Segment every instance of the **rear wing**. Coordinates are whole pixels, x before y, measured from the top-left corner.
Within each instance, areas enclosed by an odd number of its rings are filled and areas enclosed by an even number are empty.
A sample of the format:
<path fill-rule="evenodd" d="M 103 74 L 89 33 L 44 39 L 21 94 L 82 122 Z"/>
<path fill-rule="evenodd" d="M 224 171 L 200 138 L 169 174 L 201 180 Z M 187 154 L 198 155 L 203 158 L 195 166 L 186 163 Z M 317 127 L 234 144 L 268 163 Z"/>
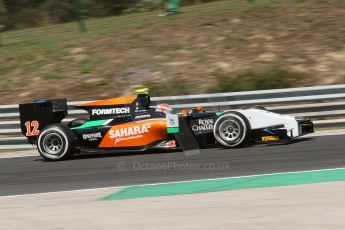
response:
<path fill-rule="evenodd" d="M 34 144 L 35 143 L 40 132 L 43 128 L 50 124 L 59 123 L 68 115 L 67 103 L 66 99 L 55 99 L 51 100 L 47 100 L 35 101 L 31 103 L 21 104 L 19 106 L 20 120 L 21 130 L 23 135 L 27 137 L 30 143 Z"/>

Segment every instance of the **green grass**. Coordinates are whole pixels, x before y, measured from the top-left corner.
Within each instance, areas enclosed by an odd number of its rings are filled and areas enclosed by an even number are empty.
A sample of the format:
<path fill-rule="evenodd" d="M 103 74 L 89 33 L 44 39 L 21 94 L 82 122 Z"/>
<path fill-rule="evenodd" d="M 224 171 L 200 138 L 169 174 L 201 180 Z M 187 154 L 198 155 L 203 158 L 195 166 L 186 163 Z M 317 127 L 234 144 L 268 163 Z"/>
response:
<path fill-rule="evenodd" d="M 48 80 L 48 81 L 52 80 L 56 80 L 61 78 L 57 73 L 53 72 L 49 72 L 49 73 L 44 74 L 42 77 L 43 80 Z"/>
<path fill-rule="evenodd" d="M 187 82 L 183 80 L 179 79 L 172 79 L 165 82 L 164 81 L 160 82 L 148 82 L 144 84 L 144 87 L 150 89 L 150 94 L 153 96 L 157 96 L 178 95 L 186 95 L 191 94 L 191 90 L 192 86 Z"/>
<path fill-rule="evenodd" d="M 18 56 L 25 56 L 29 59 L 35 58 L 26 52 L 29 50 L 33 53 L 42 52 L 49 56 L 57 54 L 60 58 L 64 53 L 60 53 L 61 48 L 61 44 L 72 41 L 77 43 L 85 39 L 91 39 L 100 35 L 111 34 L 117 32 L 121 32 L 126 33 L 126 30 L 133 29 L 141 29 L 163 23 L 167 26 L 177 20 L 183 21 L 188 20 L 192 20 L 196 17 L 199 17 L 206 12 L 209 14 L 219 14 L 223 12 L 231 11 L 238 14 L 242 12 L 258 6 L 268 6 L 280 2 L 277 0 L 261 0 L 251 4 L 246 1 L 240 0 L 229 0 L 197 5 L 182 8 L 184 13 L 177 16 L 164 18 L 158 17 L 159 11 L 154 11 L 142 13 L 129 14 L 120 16 L 109 17 L 87 20 L 87 33 L 79 33 L 77 27 L 77 23 L 71 23 L 43 26 L 42 27 L 6 32 L 2 34 L 4 46 L 0 47 L 0 59 L 8 57 L 18 58 Z M 134 33 L 133 38 L 137 39 L 142 35 L 139 33 Z"/>
<path fill-rule="evenodd" d="M 28 51 L 24 53 L 23 54 L 23 60 L 30 62 L 34 61 L 36 58 L 36 57 L 32 52 Z"/>
<path fill-rule="evenodd" d="M 98 86 L 104 86 L 110 84 L 111 81 L 109 79 L 105 78 L 102 78 L 98 80 L 97 83 Z"/>
<path fill-rule="evenodd" d="M 177 44 L 174 44 L 172 48 L 173 48 L 174 52 L 175 51 L 181 50 L 185 48 L 185 45 L 180 43 L 175 43 Z"/>
<path fill-rule="evenodd" d="M 1 76 L 0 79 L 0 86 L 5 86 L 10 82 L 11 82 L 12 79 L 8 76 Z"/>
<path fill-rule="evenodd" d="M 119 16 L 91 19 L 87 20 L 87 33 L 79 33 L 77 28 L 78 28 L 76 23 L 68 23 L 55 25 L 51 25 L 3 33 L 3 38 L 5 47 L 9 45 L 20 46 L 25 42 L 27 47 L 31 42 L 31 45 L 44 45 L 43 47 L 50 43 L 62 42 L 89 37 L 106 34 L 132 29 L 145 28 L 152 25 L 169 22 L 173 22 L 176 20 L 172 17 L 165 18 L 157 17 L 160 11 L 150 11 L 150 12 L 130 14 Z M 218 14 L 224 12 L 232 11 L 238 14 L 258 6 L 269 6 L 277 3 L 281 0 L 261 0 L 251 4 L 242 0 L 228 0 L 226 1 L 222 1 L 191 6 L 182 8 L 184 13 L 178 16 L 178 18 L 187 19 L 202 15 L 204 12 Z"/>
<path fill-rule="evenodd" d="M 297 83 L 311 77 L 305 73 L 295 72 L 282 69 L 276 66 L 274 66 L 265 70 L 256 72 L 245 72 L 235 75 L 219 72 L 214 73 L 216 84 L 210 86 L 207 90 L 208 93 L 225 92 L 232 92 L 256 90 L 277 89 L 295 87 Z M 148 82 L 143 85 L 149 88 L 153 96 L 185 95 L 198 93 L 197 89 L 190 82 L 183 80 L 174 78 L 165 82 L 163 81 L 159 83 L 155 82 Z"/>
<path fill-rule="evenodd" d="M 18 65 L 14 64 L 10 64 L 12 65 L 3 65 L 1 66 L 0 64 L 0 75 L 2 75 L 9 72 L 14 70 L 14 69 L 18 68 Z M 1 76 L 0 78 L 1 80 Z"/>
<path fill-rule="evenodd" d="M 84 60 L 80 62 L 79 65 L 80 73 L 90 73 L 94 70 L 95 66 L 94 68 L 94 63 L 90 60 Z"/>
<path fill-rule="evenodd" d="M 216 85 L 210 87 L 208 90 L 209 93 L 218 92 L 235 92 L 240 91 L 261 90 L 272 89 L 287 88 L 296 86 L 301 80 L 311 78 L 306 73 L 294 72 L 282 69 L 276 66 L 272 67 L 262 71 L 254 72 L 251 71 L 238 74 L 238 75 L 233 76 L 229 74 L 220 72 L 215 72 L 214 74 L 216 81 Z"/>
<path fill-rule="evenodd" d="M 221 20 L 229 20 L 229 16 L 234 18 L 250 14 L 253 9 L 275 5 L 282 0 L 258 0 L 253 3 L 249 3 L 245 0 L 227 0 L 195 5 L 182 8 L 183 13 L 172 17 L 158 17 L 160 10 L 141 13 L 134 13 L 118 16 L 93 19 L 87 19 L 87 32 L 79 34 L 77 23 L 68 23 L 6 32 L 2 34 L 4 46 L 0 46 L 0 70 L 1 78 L 5 78 L 5 74 L 19 80 L 28 76 L 37 76 L 45 81 L 56 81 L 56 85 L 62 84 L 65 77 L 73 77 L 78 81 L 82 75 L 89 74 L 93 77 L 99 78 L 98 74 L 113 71 L 114 74 L 133 66 L 150 65 L 152 63 L 140 63 L 135 57 L 129 62 L 116 62 L 110 67 L 99 63 L 98 59 L 109 61 L 109 55 L 104 52 L 105 47 L 107 52 L 120 45 L 124 52 L 130 48 L 140 48 L 140 46 L 156 42 L 162 44 L 166 43 L 166 46 L 162 47 L 162 56 L 166 56 L 168 60 L 174 62 L 179 56 L 170 51 L 177 51 L 187 49 L 191 50 L 194 44 L 187 43 L 182 40 L 169 43 L 169 39 L 159 40 L 146 40 L 148 33 L 157 33 L 158 38 L 162 32 L 157 28 L 167 28 L 173 37 L 174 27 L 183 27 L 186 22 L 200 26 L 211 27 L 217 24 Z M 172 84 L 168 83 L 163 87 L 153 82 L 146 83 L 152 87 L 153 91 L 158 90 L 157 95 L 169 94 L 173 95 L 190 93 L 189 84 L 181 80 L 177 80 Z M 208 58 L 204 50 L 194 54 L 200 62 L 206 62 Z M 226 37 L 224 41 L 224 50 L 230 49 L 233 45 L 230 38 Z M 110 80 L 102 77 L 95 85 L 105 86 L 110 84 Z M 76 54 L 71 53 L 74 48 L 84 48 L 83 52 Z M 104 39 L 104 43 L 89 44 Z M 16 85 L 12 84 L 11 88 L 16 92 Z M 121 59 L 121 53 L 118 53 L 116 59 Z M 61 69 L 55 69 L 61 64 Z M 119 37 L 119 39 L 105 39 Z M 1 82 L 10 82 L 8 79 Z M 66 73 L 61 75 L 62 70 Z M 99 50 L 97 45 L 101 46 Z"/>

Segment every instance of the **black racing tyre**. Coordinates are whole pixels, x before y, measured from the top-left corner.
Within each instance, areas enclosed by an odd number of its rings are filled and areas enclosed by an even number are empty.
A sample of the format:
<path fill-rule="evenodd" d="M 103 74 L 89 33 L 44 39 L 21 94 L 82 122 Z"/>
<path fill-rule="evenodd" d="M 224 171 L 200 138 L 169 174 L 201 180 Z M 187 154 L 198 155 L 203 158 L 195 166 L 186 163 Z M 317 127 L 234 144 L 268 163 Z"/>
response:
<path fill-rule="evenodd" d="M 240 113 L 235 111 L 226 112 L 219 116 L 215 122 L 213 131 L 216 141 L 224 147 L 227 148 L 232 148 L 239 147 L 243 146 L 249 142 L 251 129 L 248 121 L 246 117 Z"/>
<path fill-rule="evenodd" d="M 72 128 L 80 126 L 86 123 L 89 119 L 87 118 L 79 118 L 75 119 L 71 121 L 66 125 L 71 128 Z"/>
<path fill-rule="evenodd" d="M 54 124 L 46 127 L 42 130 L 38 138 L 37 143 L 37 147 L 40 154 L 43 158 L 49 161 L 56 161 L 63 160 L 67 159 L 72 156 L 75 150 L 76 143 L 76 139 L 74 133 L 66 125 L 60 124 Z"/>

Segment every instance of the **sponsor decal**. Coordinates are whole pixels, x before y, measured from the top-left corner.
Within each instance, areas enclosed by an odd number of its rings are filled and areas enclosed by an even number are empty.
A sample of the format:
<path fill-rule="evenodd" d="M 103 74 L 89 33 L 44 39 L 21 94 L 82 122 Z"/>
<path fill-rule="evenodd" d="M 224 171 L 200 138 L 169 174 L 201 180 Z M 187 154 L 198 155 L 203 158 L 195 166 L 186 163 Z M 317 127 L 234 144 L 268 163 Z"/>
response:
<path fill-rule="evenodd" d="M 176 148 L 177 147 L 176 142 L 176 140 L 171 140 L 167 143 L 169 143 L 169 147 L 172 148 Z"/>
<path fill-rule="evenodd" d="M 94 141 L 98 140 L 99 137 L 101 140 L 102 136 L 100 132 L 97 133 L 89 134 L 84 134 L 82 135 L 84 140 Z"/>
<path fill-rule="evenodd" d="M 111 139 L 115 139 L 115 144 L 116 144 L 122 141 L 127 140 L 133 139 L 142 138 L 144 133 L 148 133 L 152 125 L 152 123 L 149 123 L 145 124 L 131 127 L 127 127 L 119 129 L 111 130 L 109 131 L 109 135 Z"/>
<path fill-rule="evenodd" d="M 155 148 L 159 148 L 166 149 L 176 148 L 177 147 L 176 140 L 170 140 L 168 141 L 164 141 L 156 145 Z"/>
<path fill-rule="evenodd" d="M 212 130 L 214 125 L 214 120 L 212 119 L 198 119 L 198 123 L 193 125 L 192 126 L 192 130 L 195 131 L 203 131 Z"/>
<path fill-rule="evenodd" d="M 130 108 L 128 107 L 119 107 L 121 108 L 116 108 L 100 109 L 92 109 L 92 115 L 106 115 L 121 114 L 125 114 L 130 113 Z"/>
<path fill-rule="evenodd" d="M 142 114 L 144 115 L 139 115 L 135 116 L 135 119 L 141 119 L 145 118 L 149 118 L 152 116 L 149 114 Z"/>
<path fill-rule="evenodd" d="M 172 128 L 179 127 L 179 119 L 177 114 L 167 114 L 166 119 L 167 117 L 167 126 L 168 128 Z"/>
<path fill-rule="evenodd" d="M 169 124 L 173 127 L 177 125 L 174 119 L 173 118 L 169 118 Z"/>
<path fill-rule="evenodd" d="M 262 139 L 262 141 L 266 142 L 271 141 L 278 141 L 279 140 L 279 136 L 263 136 Z"/>

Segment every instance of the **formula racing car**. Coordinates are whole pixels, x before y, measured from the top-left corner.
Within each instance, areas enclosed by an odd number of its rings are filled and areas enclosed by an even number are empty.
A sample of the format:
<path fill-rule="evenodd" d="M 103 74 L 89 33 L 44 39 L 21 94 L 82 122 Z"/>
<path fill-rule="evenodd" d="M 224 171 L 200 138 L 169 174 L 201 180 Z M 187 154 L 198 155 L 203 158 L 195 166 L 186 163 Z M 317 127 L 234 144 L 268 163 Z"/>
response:
<path fill-rule="evenodd" d="M 136 90 L 136 95 L 103 100 L 76 105 L 76 108 L 86 110 L 89 114 L 89 118 L 80 118 L 70 121 L 67 125 L 61 121 L 68 115 L 67 99 L 41 100 L 19 105 L 21 126 L 22 133 L 27 137 L 29 143 L 36 145 L 40 154 L 44 159 L 53 161 L 67 159 L 80 150 L 145 150 L 157 148 L 162 149 L 176 149 L 189 150 L 214 147 L 234 148 L 259 143 L 272 143 L 289 141 L 297 137 L 313 132 L 313 124 L 309 119 L 278 114 L 268 111 L 263 108 L 254 108 L 216 112 L 206 111 L 202 108 L 189 109 L 178 112 L 174 112 L 169 105 L 152 103 L 147 89 Z"/>

